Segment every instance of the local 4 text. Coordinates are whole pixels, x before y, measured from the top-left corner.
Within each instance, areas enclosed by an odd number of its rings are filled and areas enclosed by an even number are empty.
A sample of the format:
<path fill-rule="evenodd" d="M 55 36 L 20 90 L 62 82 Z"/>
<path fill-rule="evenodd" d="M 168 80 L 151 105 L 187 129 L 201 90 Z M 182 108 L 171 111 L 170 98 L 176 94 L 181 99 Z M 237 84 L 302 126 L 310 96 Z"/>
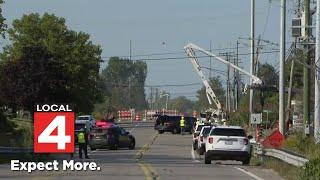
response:
<path fill-rule="evenodd" d="M 34 113 L 34 153 L 74 153 L 74 120 L 75 116 L 71 109 L 69 105 L 59 104 L 61 105 L 55 104 L 44 104 L 40 105 L 36 105 L 36 110 Z"/>

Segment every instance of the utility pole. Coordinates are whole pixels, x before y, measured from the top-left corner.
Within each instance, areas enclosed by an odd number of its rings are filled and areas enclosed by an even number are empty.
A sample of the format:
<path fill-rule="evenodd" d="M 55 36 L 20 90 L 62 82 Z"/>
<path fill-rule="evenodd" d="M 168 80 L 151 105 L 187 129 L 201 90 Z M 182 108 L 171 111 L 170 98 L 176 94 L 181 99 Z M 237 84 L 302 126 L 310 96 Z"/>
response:
<path fill-rule="evenodd" d="M 255 28 L 255 0 L 251 0 L 251 60 L 250 73 L 253 74 L 254 66 L 254 54 L 255 50 L 254 50 Z M 250 88 L 249 101 L 249 107 L 250 117 L 253 112 L 253 89 Z M 254 85 L 253 84 L 253 80 L 254 79 L 250 78 L 250 86 Z"/>
<path fill-rule="evenodd" d="M 231 99 L 230 95 L 231 97 L 230 90 L 230 67 L 228 64 L 227 69 L 227 99 L 228 103 L 227 101 L 228 107 L 228 111 L 230 114 L 231 108 Z M 229 57 L 230 58 L 228 53 L 226 54 L 227 58 L 226 60 L 229 62 L 230 61 Z"/>
<path fill-rule="evenodd" d="M 320 83 L 319 81 L 320 77 L 320 68 L 319 70 L 320 64 L 320 60 L 319 62 L 320 56 L 320 0 L 317 0 L 316 19 L 316 43 L 315 62 L 315 101 L 314 108 L 315 106 L 314 119 L 314 133 L 315 141 L 316 143 L 320 143 L 320 99 L 320 91 L 319 93 L 320 87 L 319 89 Z"/>
<path fill-rule="evenodd" d="M 233 84 L 232 88 L 233 86 L 233 92 L 232 90 L 233 94 L 233 111 L 236 111 L 237 107 L 236 107 L 237 105 L 237 101 L 236 103 L 237 99 L 237 93 L 236 95 L 237 91 L 236 92 L 237 85 L 237 81 L 236 83 L 237 79 L 236 75 L 236 71 L 233 67 Z M 237 61 L 236 57 L 233 58 L 233 62 L 236 66 L 236 61 Z"/>
<path fill-rule="evenodd" d="M 257 75 L 258 74 L 259 62 L 258 57 L 259 59 L 259 54 L 261 47 L 260 49 L 261 36 L 259 35 L 257 44 L 256 47 L 257 45 L 256 52 L 256 56 L 254 60 L 255 60 L 254 63 L 254 75 Z"/>
<path fill-rule="evenodd" d="M 212 58 L 210 55 L 210 69 L 209 74 L 210 72 L 209 76 L 209 79 L 213 78 L 212 77 L 212 71 L 211 73 L 212 67 Z M 212 42 L 210 39 L 210 53 L 212 53 Z"/>
<path fill-rule="evenodd" d="M 129 58 L 130 56 L 129 60 L 132 60 L 132 41 L 130 39 L 129 46 L 129 55 L 130 53 Z"/>
<path fill-rule="evenodd" d="M 304 66 L 303 69 L 303 114 L 304 124 L 309 127 L 310 123 L 310 71 L 308 67 Z M 309 65 L 310 63 L 309 38 L 311 34 L 310 33 L 310 0 L 304 0 L 304 14 L 305 20 L 304 24 L 305 32 L 304 39 L 305 37 L 305 45 L 306 55 L 305 64 Z"/>
<path fill-rule="evenodd" d="M 129 77 L 128 82 L 128 99 L 129 107 L 131 110 L 131 77 Z"/>
<path fill-rule="evenodd" d="M 153 87 L 150 87 L 150 108 L 152 111 L 154 107 L 153 106 Z"/>
<path fill-rule="evenodd" d="M 239 85 L 240 79 L 239 75 L 239 71 L 236 71 L 236 94 L 235 101 L 236 99 L 235 104 L 236 110 L 238 109 L 239 93 L 239 88 L 240 90 Z M 239 43 L 237 39 L 236 46 L 236 65 L 239 66 Z"/>
<path fill-rule="evenodd" d="M 284 114 L 284 66 L 285 56 L 285 52 L 286 46 L 285 48 L 285 43 L 286 35 L 285 37 L 286 27 L 286 0 L 281 0 L 281 7 L 280 5 L 281 11 L 280 30 L 280 53 L 279 80 L 279 130 L 282 135 L 285 135 L 285 131 Z"/>
<path fill-rule="evenodd" d="M 289 82 L 288 94 L 287 105 L 286 111 L 286 115 L 285 119 L 286 117 L 285 123 L 288 123 L 290 118 L 291 110 L 291 104 L 292 92 L 293 76 L 294 69 L 294 65 L 295 63 L 293 58 L 291 61 L 290 77 Z"/>

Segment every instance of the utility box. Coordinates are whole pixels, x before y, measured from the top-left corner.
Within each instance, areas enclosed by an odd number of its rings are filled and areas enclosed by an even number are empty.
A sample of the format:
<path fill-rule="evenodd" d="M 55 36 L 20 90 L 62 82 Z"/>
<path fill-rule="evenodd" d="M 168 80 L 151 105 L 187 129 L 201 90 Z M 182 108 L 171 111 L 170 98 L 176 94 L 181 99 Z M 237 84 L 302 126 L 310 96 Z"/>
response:
<path fill-rule="evenodd" d="M 310 127 L 307 123 L 305 126 L 305 135 L 310 135 Z"/>
<path fill-rule="evenodd" d="M 301 37 L 302 35 L 301 28 L 302 30 L 301 25 L 301 18 L 293 18 L 292 21 L 292 37 Z"/>

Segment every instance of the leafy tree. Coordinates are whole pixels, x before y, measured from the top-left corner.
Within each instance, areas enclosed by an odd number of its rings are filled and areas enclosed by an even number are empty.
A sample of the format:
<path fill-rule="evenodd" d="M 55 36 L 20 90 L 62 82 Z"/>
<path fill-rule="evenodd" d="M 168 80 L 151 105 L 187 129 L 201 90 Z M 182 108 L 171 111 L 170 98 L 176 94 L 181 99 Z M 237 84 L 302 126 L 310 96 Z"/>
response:
<path fill-rule="evenodd" d="M 215 94 L 219 100 L 222 105 L 225 100 L 225 91 L 222 85 L 222 82 L 219 76 L 215 77 L 212 77 L 209 81 L 209 83 Z M 207 98 L 206 91 L 205 87 L 204 86 L 198 91 L 197 92 L 197 97 L 198 99 L 196 103 L 196 107 L 198 111 L 202 111 L 210 107 L 210 105 Z M 212 106 L 214 106 L 215 108 L 214 102 Z"/>
<path fill-rule="evenodd" d="M 274 67 L 271 65 L 267 63 L 263 64 L 259 64 L 258 75 L 259 78 L 263 81 L 264 85 L 264 86 L 271 87 L 277 87 L 278 85 L 278 75 Z M 268 98 L 269 98 L 274 95 L 274 92 L 271 91 L 267 89 L 266 90 L 262 89 L 260 91 L 256 91 L 254 100 L 255 99 L 260 99 L 260 102 L 256 103 L 255 104 L 254 106 L 256 111 L 262 111 L 264 106 L 265 106 L 266 100 Z"/>
<path fill-rule="evenodd" d="M 7 24 L 6 26 L 5 21 L 6 19 L 3 17 L 2 12 L 2 8 L 0 8 L 0 33 L 4 39 L 5 37 L 5 32 L 7 28 Z M 4 2 L 4 0 L 0 0 L 0 4 L 1 6 Z"/>
<path fill-rule="evenodd" d="M 190 115 L 192 115 L 193 110 L 195 102 L 192 101 L 188 99 L 184 96 L 181 96 L 170 100 L 168 104 L 168 108 L 170 109 L 177 110 L 177 112 L 182 112 L 186 113 Z"/>
<path fill-rule="evenodd" d="M 110 103 L 115 107 L 119 109 L 128 108 L 135 108 L 139 110 L 144 109 L 147 105 L 146 101 L 146 97 L 144 89 L 145 82 L 147 74 L 147 63 L 140 61 L 131 61 L 128 59 L 122 59 L 118 57 L 111 57 L 106 68 L 102 71 L 102 75 L 105 80 L 105 87 L 106 87 L 104 92 L 106 96 L 110 97 Z"/>
<path fill-rule="evenodd" d="M 254 91 L 253 104 L 254 112 L 259 113 L 264 111 L 262 110 L 268 110 L 272 112 L 268 114 L 270 120 L 275 121 L 277 117 L 276 117 L 278 109 L 278 94 L 274 92 L 267 89 L 257 89 Z M 249 124 L 250 117 L 249 106 L 249 92 L 241 98 L 239 103 L 238 110 L 235 112 L 230 113 L 229 123 L 234 125 L 238 125 L 245 126 Z M 272 87 L 278 87 L 278 75 L 276 71 L 272 65 L 265 63 L 267 64 L 260 64 L 258 71 L 258 77 L 263 81 L 265 86 Z M 265 117 L 265 115 L 262 116 Z"/>
<path fill-rule="evenodd" d="M 267 63 L 263 64 L 259 64 L 258 75 L 259 78 L 263 81 L 264 85 L 271 86 L 277 86 L 278 84 L 278 75 L 274 67 L 271 65 Z"/>
<path fill-rule="evenodd" d="M 33 13 L 28 15 L 24 15 L 21 19 L 13 21 L 12 28 L 8 29 L 9 38 L 13 44 L 5 47 L 2 56 L 0 81 L 2 82 L 1 91 L 2 98 L 6 99 L 6 104 L 18 108 L 32 110 L 35 103 L 46 103 L 57 102 L 70 103 L 74 104 L 76 112 L 90 113 L 93 108 L 94 103 L 102 97 L 99 88 L 99 64 L 101 60 L 101 48 L 91 42 L 88 34 L 81 32 L 76 32 L 67 28 L 65 24 L 65 19 L 57 17 L 46 13 L 42 16 L 36 13 Z"/>

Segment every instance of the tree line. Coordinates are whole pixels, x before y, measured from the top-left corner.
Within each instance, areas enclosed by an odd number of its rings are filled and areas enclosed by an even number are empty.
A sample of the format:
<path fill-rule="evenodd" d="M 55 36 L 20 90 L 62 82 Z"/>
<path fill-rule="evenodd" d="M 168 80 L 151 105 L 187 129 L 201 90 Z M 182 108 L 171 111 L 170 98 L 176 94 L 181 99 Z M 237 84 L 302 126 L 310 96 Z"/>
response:
<path fill-rule="evenodd" d="M 32 14 L 23 15 L 21 19 L 17 19 L 12 22 L 12 26 L 8 29 L 6 24 L 4 24 L 4 17 L 0 15 L 0 34 L 6 35 L 10 41 L 9 45 L 3 47 L 3 51 L 0 55 L 0 106 L 2 110 L 11 109 L 13 113 L 19 110 L 24 110 L 33 112 L 35 104 L 42 103 L 63 103 L 72 104 L 75 112 L 83 114 L 91 114 L 92 111 L 100 107 L 104 111 L 114 111 L 121 108 L 134 108 L 142 109 L 148 107 L 145 98 L 144 85 L 147 74 L 147 66 L 145 62 L 139 61 L 134 62 L 129 60 L 116 57 L 110 58 L 106 67 L 101 67 L 103 60 L 101 56 L 102 50 L 100 46 L 93 43 L 90 39 L 90 35 L 84 32 L 77 32 L 67 27 L 65 19 L 51 14 L 45 13 L 41 15 L 37 13 L 30 13 Z"/>

